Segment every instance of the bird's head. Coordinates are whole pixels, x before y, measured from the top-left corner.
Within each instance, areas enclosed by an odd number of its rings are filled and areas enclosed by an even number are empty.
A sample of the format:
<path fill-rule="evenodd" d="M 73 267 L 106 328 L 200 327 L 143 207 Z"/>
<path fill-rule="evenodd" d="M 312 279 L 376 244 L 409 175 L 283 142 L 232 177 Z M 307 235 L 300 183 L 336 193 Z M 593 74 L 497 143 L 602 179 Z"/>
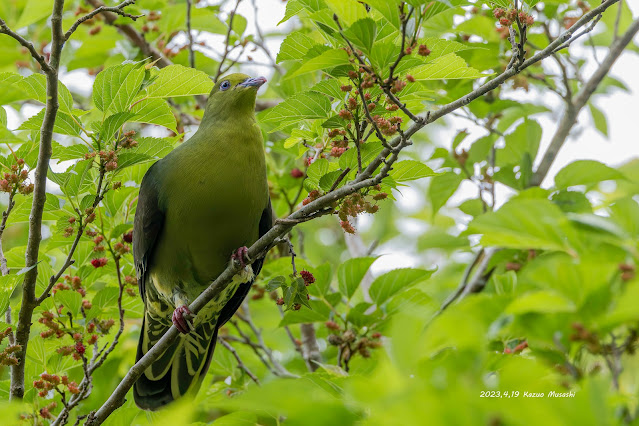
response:
<path fill-rule="evenodd" d="M 254 111 L 257 90 L 266 82 L 266 78 L 262 77 L 258 77 L 252 78 L 247 75 L 240 73 L 233 73 L 220 78 L 215 84 L 209 96 L 207 103 L 207 111 L 217 114 L 226 113 L 236 114 L 244 110 L 252 112 Z"/>

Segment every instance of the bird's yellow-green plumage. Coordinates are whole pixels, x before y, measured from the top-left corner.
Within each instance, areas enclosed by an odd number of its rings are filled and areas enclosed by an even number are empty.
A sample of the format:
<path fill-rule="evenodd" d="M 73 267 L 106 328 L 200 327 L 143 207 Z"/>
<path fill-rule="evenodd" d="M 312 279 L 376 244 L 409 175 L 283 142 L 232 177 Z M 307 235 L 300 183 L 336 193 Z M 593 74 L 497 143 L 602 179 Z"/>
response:
<path fill-rule="evenodd" d="M 265 165 L 262 135 L 254 116 L 256 91 L 266 79 L 249 77 L 243 74 L 232 74 L 219 80 L 211 92 L 200 127 L 189 140 L 151 167 L 142 181 L 135 218 L 133 248 L 141 295 L 145 303 L 144 325 L 138 347 L 138 359 L 152 347 L 172 325 L 172 313 L 177 307 L 190 304 L 226 267 L 234 251 L 243 246 L 250 246 L 270 228 L 272 220 Z M 134 387 L 135 402 L 142 408 L 156 409 L 190 391 L 196 390 L 208 367 L 213 353 L 218 328 L 232 316 L 246 295 L 263 262 L 260 258 L 234 279 L 232 283 L 195 318 L 191 332 L 183 335 L 156 361 L 145 372 Z"/>

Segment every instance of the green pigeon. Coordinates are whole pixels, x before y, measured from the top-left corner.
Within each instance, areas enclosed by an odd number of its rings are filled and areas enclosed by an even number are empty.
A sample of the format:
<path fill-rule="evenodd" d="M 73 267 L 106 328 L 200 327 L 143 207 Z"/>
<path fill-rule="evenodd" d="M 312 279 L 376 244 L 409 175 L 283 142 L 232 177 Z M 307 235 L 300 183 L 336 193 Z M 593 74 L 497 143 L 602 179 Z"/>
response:
<path fill-rule="evenodd" d="M 134 385 L 134 399 L 139 408 L 154 410 L 190 392 L 197 392 L 209 366 L 214 351 L 218 330 L 240 307 L 263 263 L 263 258 L 255 260 L 249 265 L 245 264 L 247 249 L 272 227 L 272 214 L 266 172 L 262 133 L 256 121 L 254 112 L 257 89 L 267 81 L 264 77 L 251 78 L 237 72 L 220 79 L 210 93 L 200 127 L 191 138 L 151 167 L 142 180 L 135 216 L 133 235 L 133 251 L 140 293 L 144 303 L 144 318 L 137 351 L 137 361 L 174 325 L 181 333 L 178 338 L 143 374 Z M 192 319 L 188 306 L 227 266 L 232 259 L 239 260 L 243 266 L 241 271 L 223 291 Z"/>

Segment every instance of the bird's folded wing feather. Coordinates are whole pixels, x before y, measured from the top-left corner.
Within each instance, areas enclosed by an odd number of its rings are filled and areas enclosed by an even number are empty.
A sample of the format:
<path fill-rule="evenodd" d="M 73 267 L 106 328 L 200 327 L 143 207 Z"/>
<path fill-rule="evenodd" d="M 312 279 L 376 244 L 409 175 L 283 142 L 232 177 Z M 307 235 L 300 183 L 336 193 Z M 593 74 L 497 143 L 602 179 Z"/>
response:
<path fill-rule="evenodd" d="M 133 251 L 140 295 L 145 302 L 145 287 L 147 278 L 148 263 L 158 236 L 162 229 L 165 215 L 159 205 L 159 200 L 156 174 L 158 162 L 151 167 L 142 180 L 136 211 L 134 222 L 133 237 Z"/>

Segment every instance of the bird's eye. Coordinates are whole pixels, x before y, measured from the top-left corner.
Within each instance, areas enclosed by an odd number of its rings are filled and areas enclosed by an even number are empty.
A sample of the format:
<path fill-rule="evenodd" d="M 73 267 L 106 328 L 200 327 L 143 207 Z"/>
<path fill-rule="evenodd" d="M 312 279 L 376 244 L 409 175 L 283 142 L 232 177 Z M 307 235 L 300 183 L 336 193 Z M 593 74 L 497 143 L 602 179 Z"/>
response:
<path fill-rule="evenodd" d="M 220 86 L 220 88 L 223 92 L 224 91 L 230 88 L 231 86 L 230 82 L 227 80 L 223 82 L 222 82 Z"/>

